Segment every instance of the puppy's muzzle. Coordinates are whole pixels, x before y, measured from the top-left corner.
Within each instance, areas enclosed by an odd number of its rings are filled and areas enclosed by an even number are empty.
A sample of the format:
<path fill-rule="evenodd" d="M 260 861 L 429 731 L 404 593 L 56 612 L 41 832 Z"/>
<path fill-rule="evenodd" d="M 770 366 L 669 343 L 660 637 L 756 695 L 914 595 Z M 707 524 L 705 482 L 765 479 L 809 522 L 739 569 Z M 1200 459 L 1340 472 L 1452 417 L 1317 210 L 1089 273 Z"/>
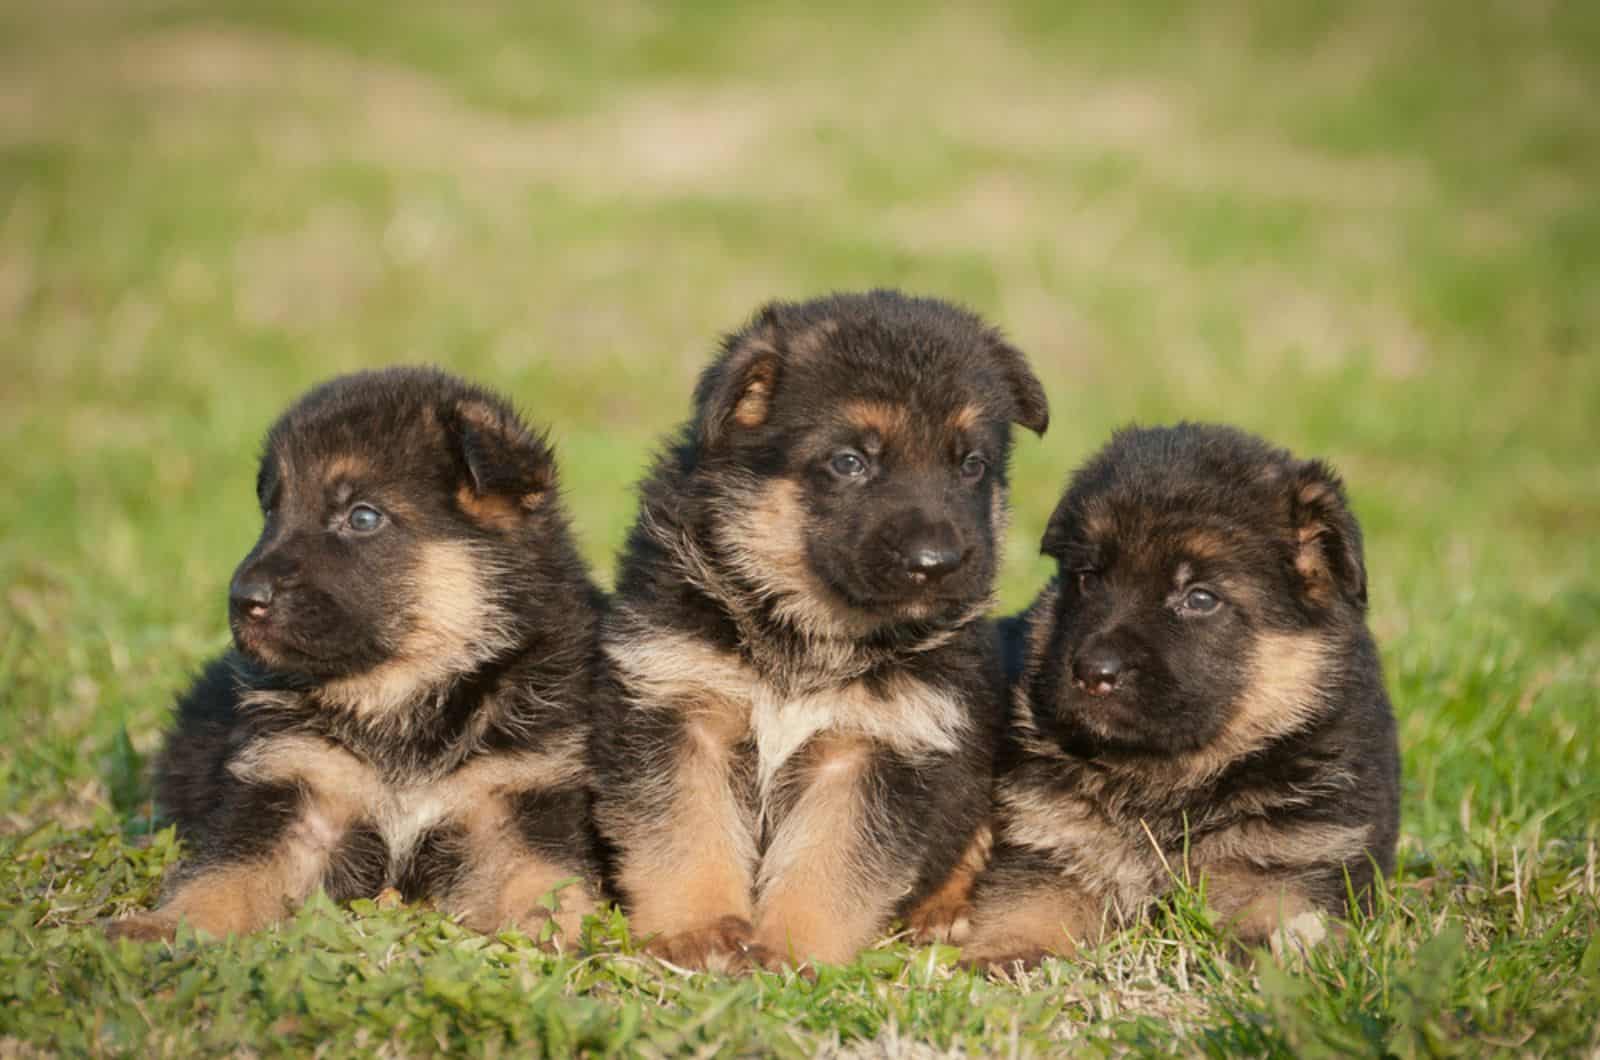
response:
<path fill-rule="evenodd" d="M 963 549 L 954 528 L 947 523 L 918 520 L 921 524 L 902 534 L 892 547 L 892 551 L 905 578 L 914 586 L 924 586 L 939 582 L 963 568 L 971 550 Z"/>
<path fill-rule="evenodd" d="M 1090 640 L 1075 656 L 1072 667 L 1073 682 L 1080 689 L 1095 697 L 1108 695 L 1115 690 L 1127 672 L 1127 666 L 1123 654 L 1112 644 L 1106 641 Z"/>
<path fill-rule="evenodd" d="M 231 617 L 236 621 L 244 622 L 262 619 L 267 615 L 276 593 L 273 580 L 259 573 L 251 572 L 242 572 L 231 581 L 229 603 Z"/>

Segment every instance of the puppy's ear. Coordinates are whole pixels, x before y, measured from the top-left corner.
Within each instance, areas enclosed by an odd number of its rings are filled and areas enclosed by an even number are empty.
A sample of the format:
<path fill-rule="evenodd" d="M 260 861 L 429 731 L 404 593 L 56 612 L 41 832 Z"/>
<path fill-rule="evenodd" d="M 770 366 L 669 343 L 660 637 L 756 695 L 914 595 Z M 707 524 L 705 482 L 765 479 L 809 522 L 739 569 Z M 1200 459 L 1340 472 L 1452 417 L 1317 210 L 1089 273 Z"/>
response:
<path fill-rule="evenodd" d="M 1049 422 L 1048 402 L 1043 386 L 1033 372 L 1024 354 L 1017 348 L 996 335 L 992 347 L 993 355 L 999 363 L 1009 385 L 1013 402 L 1012 421 L 1040 436 L 1046 432 Z"/>
<path fill-rule="evenodd" d="M 458 403 L 447 417 L 448 429 L 457 450 L 463 479 L 457 491 L 457 500 L 465 513 L 483 525 L 510 530 L 542 505 L 556 484 L 554 457 L 544 440 L 527 429 L 515 415 L 488 402 L 469 398 Z"/>
<path fill-rule="evenodd" d="M 720 448 L 737 430 L 758 427 L 767 421 L 781 373 L 780 329 L 773 306 L 762 310 L 749 326 L 725 339 L 723 355 L 702 374 L 695 393 L 699 441 L 707 449 Z"/>
<path fill-rule="evenodd" d="M 1061 561 L 1068 545 L 1076 535 L 1076 517 L 1069 505 L 1069 497 L 1064 495 L 1058 503 L 1048 522 L 1040 544 L 1040 554 Z"/>
<path fill-rule="evenodd" d="M 1294 536 L 1295 566 L 1309 599 L 1326 607 L 1340 598 L 1364 611 L 1367 603 L 1367 581 L 1361 531 L 1348 505 L 1342 481 L 1329 465 L 1320 461 L 1300 461 L 1292 468 L 1289 478 L 1291 525 Z"/>

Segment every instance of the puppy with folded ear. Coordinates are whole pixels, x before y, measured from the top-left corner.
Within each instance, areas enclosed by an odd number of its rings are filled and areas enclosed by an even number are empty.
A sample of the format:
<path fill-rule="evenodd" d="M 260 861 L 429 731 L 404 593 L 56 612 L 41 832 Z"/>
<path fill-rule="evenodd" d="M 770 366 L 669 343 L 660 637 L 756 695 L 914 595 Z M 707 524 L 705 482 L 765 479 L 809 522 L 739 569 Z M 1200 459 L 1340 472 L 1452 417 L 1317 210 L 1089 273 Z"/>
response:
<path fill-rule="evenodd" d="M 155 911 L 110 923 L 113 935 L 168 938 L 181 921 L 214 935 L 248 932 L 280 918 L 319 887 L 336 899 L 369 897 L 394 887 L 408 898 L 431 898 L 479 931 L 515 924 L 539 935 L 553 914 L 560 941 L 571 943 L 582 915 L 594 908 L 598 882 L 585 747 L 600 599 L 574 546 L 558 496 L 553 455 L 502 398 L 432 369 L 397 368 L 339 378 L 310 391 L 275 423 L 267 437 L 256 486 L 265 524 L 258 542 L 233 575 L 229 606 L 235 648 L 213 662 L 183 699 L 157 769 L 157 803 L 178 825 L 187 850 Z"/>
<path fill-rule="evenodd" d="M 976 316 L 941 302 L 882 291 L 770 305 L 728 340 L 699 383 L 692 422 L 648 478 L 602 634 L 610 687 L 597 728 L 598 823 L 617 855 L 615 880 L 636 934 L 672 963 L 715 968 L 847 960 L 899 915 L 932 936 L 960 929 L 968 886 L 985 853 L 992 752 L 1001 716 L 998 647 L 987 620 L 1006 512 L 1006 474 L 1013 422 L 1042 433 L 1048 417 L 1044 394 L 1022 355 Z"/>
<path fill-rule="evenodd" d="M 1361 533 L 1335 472 L 1227 427 L 1185 424 L 1170 428 L 1123 430 L 1075 475 L 1047 530 L 1042 549 L 1058 562 L 1058 576 L 1011 629 L 1020 666 L 1011 694 L 1012 715 L 996 786 L 996 842 L 992 862 L 978 884 L 968 961 L 993 966 L 1065 953 L 1140 912 L 1185 873 L 1245 942 L 1313 941 L 1327 929 L 1323 917 L 1346 910 L 1347 887 L 1367 899 L 1378 872 L 1392 869 L 1398 820 L 1399 763 L 1395 727 L 1366 613 L 1366 578 Z"/>

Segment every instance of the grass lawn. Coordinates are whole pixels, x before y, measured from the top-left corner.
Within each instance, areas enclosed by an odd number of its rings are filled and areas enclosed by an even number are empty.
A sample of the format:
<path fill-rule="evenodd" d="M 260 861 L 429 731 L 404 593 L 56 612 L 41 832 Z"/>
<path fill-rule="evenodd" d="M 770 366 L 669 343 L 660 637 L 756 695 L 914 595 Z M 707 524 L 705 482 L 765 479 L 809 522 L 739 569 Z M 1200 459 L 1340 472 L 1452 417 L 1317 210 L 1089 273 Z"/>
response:
<path fill-rule="evenodd" d="M 1600 6 L 1580 0 L 1318 4 L 1315 0 L 1104 5 L 700 5 L 671 14 L 641 3 L 333 4 L 312 0 L 0 1 L 0 1053 L 567 1052 L 901 1056 L 1126 1052 L 1600 1055 Z M 267 423 L 300 390 L 333 372 L 399 361 L 432 361 L 501 386 L 555 433 L 580 534 L 604 578 L 655 437 L 686 414 L 690 384 L 715 340 L 766 298 L 887 284 L 962 300 L 999 322 L 1034 359 L 1054 405 L 1047 439 L 1019 438 L 1004 603 L 1023 605 L 1047 573 L 1035 545 L 1066 474 L 1120 422 L 1225 418 L 1341 467 L 1368 533 L 1373 609 L 1406 756 L 1401 871 L 1378 914 L 1309 959 L 1233 961 L 1191 895 L 1147 929 L 1009 984 L 953 970 L 954 951 L 888 943 L 817 979 L 687 977 L 635 956 L 620 923 L 595 923 L 581 955 L 546 958 L 518 936 L 476 937 L 428 910 L 313 904 L 280 928 L 220 944 L 108 945 L 94 922 L 152 902 L 177 846 L 150 816 L 148 762 L 185 676 L 226 643 L 225 580 L 255 537 L 254 453 Z"/>

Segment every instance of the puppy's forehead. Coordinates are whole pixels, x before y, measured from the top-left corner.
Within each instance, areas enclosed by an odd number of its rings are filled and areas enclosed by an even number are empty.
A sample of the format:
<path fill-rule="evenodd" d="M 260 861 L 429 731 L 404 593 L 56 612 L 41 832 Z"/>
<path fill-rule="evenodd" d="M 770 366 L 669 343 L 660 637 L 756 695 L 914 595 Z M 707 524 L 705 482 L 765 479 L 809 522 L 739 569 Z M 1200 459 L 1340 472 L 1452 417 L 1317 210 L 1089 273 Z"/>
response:
<path fill-rule="evenodd" d="M 344 486 L 405 479 L 427 474 L 437 462 L 448 458 L 444 436 L 436 418 L 414 417 L 403 423 L 385 422 L 375 418 L 345 416 L 338 419 L 284 424 L 273 433 L 265 458 L 273 474 L 290 481 L 298 490 L 335 489 Z"/>
<path fill-rule="evenodd" d="M 1110 498 L 1092 498 L 1084 505 L 1082 523 L 1084 542 L 1096 553 L 1116 556 L 1119 563 L 1149 571 L 1169 572 L 1184 566 L 1191 572 L 1252 564 L 1268 544 L 1269 533 L 1265 527 L 1258 530 L 1239 518 L 1244 513 L 1197 503 L 1195 498 L 1175 497 L 1165 501 L 1155 498 L 1121 498 L 1120 503 Z"/>

